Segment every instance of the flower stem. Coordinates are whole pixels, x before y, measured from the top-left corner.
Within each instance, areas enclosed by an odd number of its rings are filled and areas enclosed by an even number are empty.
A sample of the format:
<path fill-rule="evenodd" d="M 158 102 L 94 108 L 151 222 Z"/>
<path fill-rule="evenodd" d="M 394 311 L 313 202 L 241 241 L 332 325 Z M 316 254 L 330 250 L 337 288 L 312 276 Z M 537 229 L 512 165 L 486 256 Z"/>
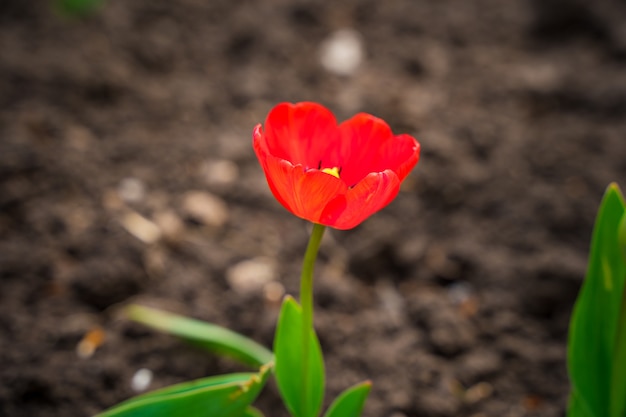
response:
<path fill-rule="evenodd" d="M 300 298 L 302 309 L 302 405 L 301 416 L 307 416 L 309 412 L 309 378 L 311 337 L 313 328 L 313 273 L 315 261 L 317 257 L 319 247 L 325 230 L 325 226 L 318 224 L 314 224 L 313 228 L 304 258 L 301 276 L 300 289 Z"/>

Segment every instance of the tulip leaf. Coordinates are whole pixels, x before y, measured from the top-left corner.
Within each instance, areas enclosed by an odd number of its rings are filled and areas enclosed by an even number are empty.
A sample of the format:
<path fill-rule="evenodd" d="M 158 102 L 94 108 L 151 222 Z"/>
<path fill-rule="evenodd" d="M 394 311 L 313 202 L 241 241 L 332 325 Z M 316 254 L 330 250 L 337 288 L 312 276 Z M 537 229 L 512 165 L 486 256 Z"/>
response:
<path fill-rule="evenodd" d="M 570 324 L 568 350 L 568 366 L 572 387 L 568 413 L 568 417 L 621 417 L 625 416 L 626 396 L 626 308 L 624 295 L 626 276 L 626 261 L 624 255 L 623 239 L 620 239 L 620 226 L 626 213 L 624 199 L 617 185 L 612 183 L 606 191 L 597 216 L 592 239 L 589 262 L 586 277 L 575 305 Z"/>
<path fill-rule="evenodd" d="M 178 384 L 132 398 L 96 416 L 97 417 L 173 417 L 177 416 L 186 417 L 239 417 L 244 416 L 250 404 L 254 401 L 266 382 L 270 371 L 270 366 L 265 366 L 257 373 L 241 373 L 216 376 Z"/>
<path fill-rule="evenodd" d="M 272 352 L 254 341 L 238 333 L 217 325 L 138 305 L 130 305 L 126 310 L 128 317 L 133 320 L 153 328 L 179 337 L 192 344 L 212 352 L 229 356 L 243 363 L 256 367 L 272 362 L 273 358 Z"/>
<path fill-rule="evenodd" d="M 67 16 L 76 17 L 82 17 L 87 16 L 94 13 L 97 9 L 101 7 L 103 3 L 103 0 L 56 0 L 56 7 L 58 11 Z"/>
<path fill-rule="evenodd" d="M 324 367 L 323 358 L 319 342 L 313 329 L 311 329 L 307 378 L 306 379 L 308 398 L 303 398 L 303 381 L 302 338 L 302 309 L 293 298 L 286 296 L 282 306 L 278 321 L 274 343 L 275 361 L 275 374 L 280 393 L 290 413 L 295 417 L 317 417 L 322 405 L 324 390 Z"/>
<path fill-rule="evenodd" d="M 255 407 L 249 406 L 245 411 L 242 417 L 264 417 L 263 413 Z"/>
<path fill-rule="evenodd" d="M 323 417 L 359 417 L 361 414 L 367 397 L 371 388 L 371 381 L 365 381 L 346 390 L 335 399 Z"/>

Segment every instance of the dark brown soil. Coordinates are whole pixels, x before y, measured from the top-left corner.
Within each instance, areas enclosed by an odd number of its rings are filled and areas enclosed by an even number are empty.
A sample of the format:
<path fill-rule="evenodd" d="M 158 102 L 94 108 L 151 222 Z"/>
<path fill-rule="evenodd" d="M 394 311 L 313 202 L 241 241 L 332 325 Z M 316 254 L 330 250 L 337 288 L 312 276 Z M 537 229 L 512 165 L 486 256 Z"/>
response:
<path fill-rule="evenodd" d="M 130 380 L 138 369 L 148 368 L 155 374 L 150 388 L 244 368 L 122 319 L 118 308 L 134 301 L 224 325 L 271 345 L 277 311 L 272 295 L 282 287 L 297 295 L 299 267 L 307 240 L 307 224 L 283 210 L 270 194 L 251 148 L 251 130 L 278 101 L 316 100 L 330 107 L 342 120 L 361 110 L 386 119 L 395 131 L 415 134 L 422 144 L 422 159 L 395 202 L 353 231 L 328 233 L 316 273 L 316 324 L 327 361 L 329 400 L 349 385 L 370 377 L 374 384 L 364 417 L 526 416 L 563 417 L 569 388 L 565 366 L 568 317 L 584 273 L 594 212 L 609 181 L 626 182 L 626 5 L 623 1 L 517 0 L 265 1 L 223 0 L 135 1 L 107 0 L 99 13 L 75 20 L 55 14 L 49 1 L 2 0 L 0 10 L 0 415 L 7 417 L 89 416 L 133 395 Z M 367 57 L 355 74 L 343 77 L 329 73 L 319 63 L 319 46 L 335 29 L 352 28 L 360 33 Z M 234 265 L 248 260 L 268 266 L 279 284 L 233 286 Z M 165 238 L 149 244 L 129 233 L 139 215 L 162 226 Z M 76 348 L 84 336 L 101 326 L 106 339 L 91 357 L 79 358 Z M 286 417 L 272 383 L 257 402 L 268 417 Z M 190 199 L 210 214 L 194 214 Z M 218 217 L 222 202 L 228 218 Z"/>

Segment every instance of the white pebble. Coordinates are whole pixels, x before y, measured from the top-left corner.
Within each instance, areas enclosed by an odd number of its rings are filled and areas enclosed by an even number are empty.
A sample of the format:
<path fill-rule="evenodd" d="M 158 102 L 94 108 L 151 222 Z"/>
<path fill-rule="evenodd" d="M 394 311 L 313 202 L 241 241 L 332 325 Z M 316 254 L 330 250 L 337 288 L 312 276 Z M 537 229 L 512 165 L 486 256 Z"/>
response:
<path fill-rule="evenodd" d="M 213 161 L 207 161 L 202 164 L 201 168 L 201 173 L 205 180 L 210 185 L 229 185 L 236 181 L 239 175 L 239 170 L 237 164 L 228 160 L 215 160 Z"/>
<path fill-rule="evenodd" d="M 150 369 L 142 368 L 136 371 L 133 376 L 131 382 L 131 387 L 133 391 L 138 392 L 142 392 L 146 390 L 150 385 L 153 379 L 153 373 Z"/>
<path fill-rule="evenodd" d="M 171 241 L 179 241 L 182 237 L 184 233 L 184 225 L 183 220 L 172 210 L 167 209 L 155 213 L 154 218 L 155 223 L 159 228 L 165 238 Z"/>
<path fill-rule="evenodd" d="M 183 198 L 182 208 L 186 215 L 205 225 L 217 227 L 223 226 L 229 218 L 227 204 L 219 198 L 206 192 L 197 191 L 193 191 L 187 193 Z"/>
<path fill-rule="evenodd" d="M 277 276 L 276 265 L 271 259 L 260 257 L 240 262 L 227 270 L 226 277 L 229 284 L 234 291 L 244 295 L 259 292 L 270 282 L 275 280 Z"/>
<path fill-rule="evenodd" d="M 321 44 L 320 51 L 320 58 L 322 66 L 328 71 L 339 75 L 348 76 L 353 74 L 362 63 L 364 55 L 363 46 L 360 34 L 354 30 L 350 29 L 342 29 L 333 33 Z"/>
<path fill-rule="evenodd" d="M 147 244 L 152 244 L 159 240 L 161 236 L 161 231 L 156 224 L 136 212 L 128 210 L 121 219 L 121 222 L 124 228 L 131 234 L 140 240 Z"/>
<path fill-rule="evenodd" d="M 145 196 L 146 192 L 146 188 L 143 182 L 137 178 L 133 177 L 127 177 L 122 180 L 119 184 L 117 190 L 119 196 L 124 202 L 129 203 L 137 203 L 143 200 Z"/>

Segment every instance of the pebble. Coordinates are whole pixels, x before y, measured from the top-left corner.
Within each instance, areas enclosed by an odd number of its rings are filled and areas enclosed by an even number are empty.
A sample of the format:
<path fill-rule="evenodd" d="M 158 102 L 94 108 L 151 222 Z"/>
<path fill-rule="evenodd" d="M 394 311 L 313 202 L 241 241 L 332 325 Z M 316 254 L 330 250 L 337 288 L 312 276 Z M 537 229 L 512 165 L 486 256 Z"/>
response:
<path fill-rule="evenodd" d="M 185 228 L 183 220 L 172 210 L 167 209 L 156 213 L 155 212 L 154 219 L 156 224 L 159 228 L 164 238 L 171 242 L 179 242 L 184 234 L 184 228 Z"/>
<path fill-rule="evenodd" d="M 142 368 L 137 370 L 133 376 L 131 382 L 131 387 L 133 391 L 138 392 L 142 392 L 146 390 L 150 385 L 153 379 L 153 372 L 146 368 Z"/>
<path fill-rule="evenodd" d="M 272 281 L 265 284 L 263 288 L 264 295 L 266 300 L 271 304 L 279 305 L 282 300 L 285 293 L 285 289 L 283 285 L 279 282 L 275 281 Z"/>
<path fill-rule="evenodd" d="M 320 58 L 321 64 L 327 71 L 344 76 L 350 76 L 356 71 L 363 61 L 364 55 L 362 39 L 360 34 L 354 30 L 350 29 L 343 29 L 333 32 L 327 39 L 323 41 L 320 47 Z"/>
<path fill-rule="evenodd" d="M 229 160 L 214 160 L 210 161 L 206 161 L 201 165 L 200 170 L 202 176 L 208 185 L 229 185 L 235 182 L 239 176 L 239 169 L 236 163 Z"/>
<path fill-rule="evenodd" d="M 122 217 L 121 222 L 124 228 L 131 234 L 146 244 L 152 244 L 158 241 L 161 236 L 161 229 L 154 223 L 136 212 L 128 210 Z"/>
<path fill-rule="evenodd" d="M 493 394 L 494 390 L 493 386 L 486 382 L 480 382 L 471 387 L 465 392 L 464 401 L 470 404 L 476 403 L 491 396 Z"/>
<path fill-rule="evenodd" d="M 264 289 L 268 283 L 276 280 L 277 276 L 277 269 L 275 263 L 269 258 L 260 257 L 243 261 L 233 266 L 227 270 L 226 275 L 227 280 L 232 289 L 236 292 L 244 295 L 256 293 Z"/>
<path fill-rule="evenodd" d="M 133 177 L 127 177 L 122 180 L 119 184 L 117 188 L 117 192 L 120 198 L 125 202 L 130 204 L 134 203 L 138 203 L 142 201 L 145 197 L 146 193 L 146 188 L 144 183 L 140 179 Z"/>
<path fill-rule="evenodd" d="M 208 226 L 219 227 L 223 226 L 228 221 L 228 208 L 225 202 L 221 199 L 209 193 L 201 191 L 192 191 L 185 194 L 182 204 L 182 209 L 185 214 L 194 220 Z"/>

